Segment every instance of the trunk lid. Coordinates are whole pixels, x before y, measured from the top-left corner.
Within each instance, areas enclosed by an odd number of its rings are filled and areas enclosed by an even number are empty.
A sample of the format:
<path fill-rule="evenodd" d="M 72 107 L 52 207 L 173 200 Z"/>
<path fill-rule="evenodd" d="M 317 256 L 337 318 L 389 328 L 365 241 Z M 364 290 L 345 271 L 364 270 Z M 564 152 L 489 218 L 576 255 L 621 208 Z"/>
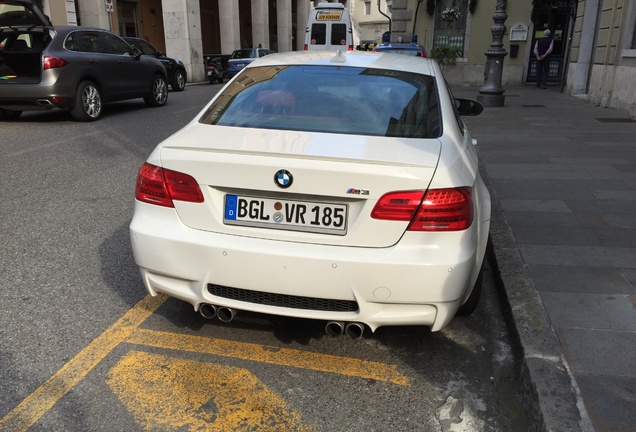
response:
<path fill-rule="evenodd" d="M 53 28 L 52 24 L 48 16 L 44 15 L 37 5 L 31 0 L 0 0 L 0 29 L 5 29 L 10 28 L 14 30 L 21 30 L 35 26 L 41 26 L 47 28 Z"/>
<path fill-rule="evenodd" d="M 203 204 L 174 201 L 179 218 L 188 226 L 200 230 L 260 238 L 322 244 L 368 247 L 386 247 L 398 243 L 409 223 L 371 219 L 370 214 L 378 199 L 386 193 L 394 191 L 427 189 L 435 172 L 439 158 L 441 145 L 439 139 L 412 139 L 242 128 L 192 123 L 159 146 L 161 165 L 165 168 L 189 174 L 196 179 L 206 198 Z M 291 184 L 283 189 L 283 178 Z M 275 222 L 277 212 L 281 220 Z"/>

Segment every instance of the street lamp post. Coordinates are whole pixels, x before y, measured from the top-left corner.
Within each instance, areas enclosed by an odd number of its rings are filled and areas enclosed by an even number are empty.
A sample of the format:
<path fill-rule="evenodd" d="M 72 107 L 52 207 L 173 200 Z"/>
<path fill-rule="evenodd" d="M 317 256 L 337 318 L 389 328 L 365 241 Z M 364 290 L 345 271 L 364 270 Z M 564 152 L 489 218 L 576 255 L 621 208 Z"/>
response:
<path fill-rule="evenodd" d="M 504 91 L 501 85 L 504 57 L 508 54 L 503 47 L 503 37 L 506 31 L 505 22 L 508 16 L 506 12 L 506 0 L 497 0 L 496 10 L 493 16 L 493 25 L 491 29 L 492 35 L 492 42 L 489 49 L 486 52 L 487 61 L 484 74 L 485 83 L 479 90 L 480 94 L 476 97 L 483 105 L 491 107 L 500 107 L 504 105 L 505 96 L 503 95 Z"/>

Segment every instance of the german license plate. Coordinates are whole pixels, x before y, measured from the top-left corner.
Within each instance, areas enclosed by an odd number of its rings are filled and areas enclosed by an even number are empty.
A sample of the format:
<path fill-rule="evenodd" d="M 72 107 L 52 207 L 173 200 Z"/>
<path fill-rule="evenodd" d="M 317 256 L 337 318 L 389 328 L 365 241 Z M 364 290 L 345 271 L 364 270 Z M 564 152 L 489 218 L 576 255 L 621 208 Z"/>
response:
<path fill-rule="evenodd" d="M 228 224 L 268 228 L 342 235 L 346 235 L 348 206 L 344 204 L 287 200 L 241 196 L 228 194 L 225 198 L 225 206 L 224 223 Z"/>

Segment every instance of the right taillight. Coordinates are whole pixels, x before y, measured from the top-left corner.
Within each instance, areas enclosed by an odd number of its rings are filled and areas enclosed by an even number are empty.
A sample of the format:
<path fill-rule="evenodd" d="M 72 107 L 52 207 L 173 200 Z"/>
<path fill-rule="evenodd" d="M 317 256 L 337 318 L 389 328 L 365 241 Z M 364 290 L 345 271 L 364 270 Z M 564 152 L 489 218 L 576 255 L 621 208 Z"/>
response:
<path fill-rule="evenodd" d="M 140 169 L 137 178 L 135 198 L 140 201 L 151 204 L 168 207 L 174 207 L 173 200 L 200 203 L 204 201 L 202 193 L 196 181 L 192 176 L 182 173 L 162 168 L 145 162 Z"/>
<path fill-rule="evenodd" d="M 437 189 L 431 189 L 427 191 L 422 203 L 415 216 L 409 225 L 408 230 L 413 231 L 458 231 L 467 229 L 471 226 L 473 219 L 472 189 L 468 187 L 461 187 L 459 188 Z"/>
<path fill-rule="evenodd" d="M 371 213 L 373 219 L 400 221 L 410 221 L 407 231 L 454 231 L 465 230 L 471 226 L 473 218 L 472 189 L 468 187 L 459 188 L 437 189 L 431 189 L 427 191 L 406 191 L 392 192 L 384 195 L 379 199 Z"/>

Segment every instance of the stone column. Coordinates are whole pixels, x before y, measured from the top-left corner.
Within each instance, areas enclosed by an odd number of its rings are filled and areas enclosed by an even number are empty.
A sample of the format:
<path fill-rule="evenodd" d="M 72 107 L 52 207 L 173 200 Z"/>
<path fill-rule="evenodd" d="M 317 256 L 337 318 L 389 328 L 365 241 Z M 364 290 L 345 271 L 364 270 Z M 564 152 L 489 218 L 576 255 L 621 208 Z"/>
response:
<path fill-rule="evenodd" d="M 221 44 L 221 53 L 231 53 L 235 50 L 241 48 L 240 33 L 240 24 L 238 0 L 224 0 L 219 2 L 219 21 Z"/>
<path fill-rule="evenodd" d="M 297 0 L 297 21 L 296 44 L 296 49 L 300 51 L 304 49 L 305 38 L 309 14 L 309 1 L 305 0 Z"/>
<path fill-rule="evenodd" d="M 582 95 L 587 94 L 589 77 L 593 62 L 593 56 L 597 33 L 596 29 L 599 15 L 600 0 L 586 0 L 582 19 L 582 23 L 578 58 L 576 63 L 568 66 L 574 70 L 568 74 L 572 77 L 571 92 L 574 95 Z"/>
<path fill-rule="evenodd" d="M 110 13 L 105 11 L 105 1 L 97 1 L 93 2 L 89 2 L 81 3 L 81 7 L 79 10 L 79 15 L 83 26 L 97 27 L 110 30 L 119 35 L 119 33 L 117 29 L 112 28 Z"/>
<path fill-rule="evenodd" d="M 291 0 L 276 0 L 277 22 L 277 37 L 278 43 L 277 52 L 281 52 L 292 51 L 292 15 Z"/>
<path fill-rule="evenodd" d="M 268 0 L 252 0 L 251 3 L 252 25 L 252 35 L 254 47 L 258 47 L 259 43 L 263 47 L 270 48 L 269 33 L 269 19 Z"/>
<path fill-rule="evenodd" d="M 162 0 L 164 32 L 167 56 L 179 58 L 185 65 L 189 82 L 199 82 L 204 80 L 205 76 L 205 71 L 202 52 L 202 39 L 199 0 Z"/>
<path fill-rule="evenodd" d="M 407 24 L 412 23 L 412 10 L 408 9 L 407 0 L 393 0 L 391 15 L 391 35 L 390 42 L 397 42 L 401 39 L 405 43 L 411 42 L 411 34 L 407 29 Z"/>

